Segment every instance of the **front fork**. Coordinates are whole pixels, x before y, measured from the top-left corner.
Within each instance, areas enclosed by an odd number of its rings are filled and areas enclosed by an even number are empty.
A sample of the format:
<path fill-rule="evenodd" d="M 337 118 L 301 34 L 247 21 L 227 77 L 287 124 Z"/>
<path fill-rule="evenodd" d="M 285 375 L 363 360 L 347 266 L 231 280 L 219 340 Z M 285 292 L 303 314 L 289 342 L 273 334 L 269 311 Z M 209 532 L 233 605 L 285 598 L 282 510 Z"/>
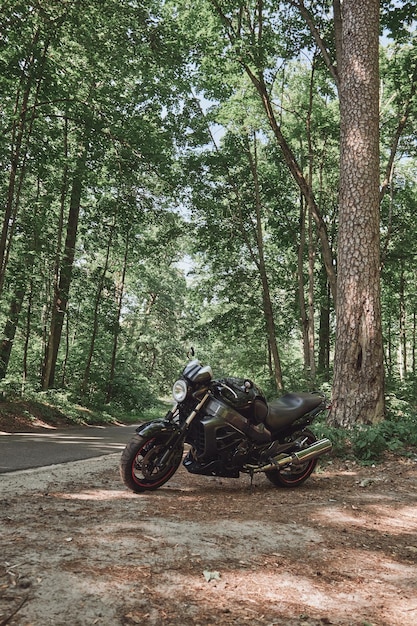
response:
<path fill-rule="evenodd" d="M 209 392 L 206 392 L 202 399 L 192 412 L 190 414 L 185 421 L 184 426 L 184 432 L 186 431 L 194 419 L 197 414 L 201 409 L 204 405 L 208 398 L 209 398 L 210 394 Z"/>
<path fill-rule="evenodd" d="M 172 421 L 174 412 L 169 412 L 166 418 L 157 422 L 151 422 L 140 427 L 135 431 L 139 434 L 150 438 L 155 435 L 165 432 L 168 436 L 164 447 L 166 448 L 162 455 L 159 459 L 157 465 L 162 468 L 171 461 L 179 444 L 182 445 L 185 439 L 186 433 L 190 425 L 207 400 L 210 394 L 207 392 L 195 408 L 191 412 L 182 425 L 180 427 Z"/>
<path fill-rule="evenodd" d="M 165 464 L 170 461 L 170 458 L 174 453 L 177 443 L 182 440 L 183 443 L 186 433 L 190 425 L 209 397 L 211 393 L 207 392 L 206 393 L 196 407 L 192 411 L 186 419 L 183 424 L 178 431 L 173 433 L 171 438 L 167 441 L 168 448 L 161 458 L 159 462 L 162 467 Z"/>

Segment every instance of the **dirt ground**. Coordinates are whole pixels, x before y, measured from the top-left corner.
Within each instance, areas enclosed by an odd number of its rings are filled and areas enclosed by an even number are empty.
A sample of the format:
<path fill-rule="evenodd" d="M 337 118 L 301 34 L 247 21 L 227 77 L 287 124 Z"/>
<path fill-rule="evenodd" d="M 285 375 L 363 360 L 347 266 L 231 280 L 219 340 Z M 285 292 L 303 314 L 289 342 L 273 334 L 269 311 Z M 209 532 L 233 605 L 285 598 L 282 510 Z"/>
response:
<path fill-rule="evenodd" d="M 398 459 L 391 456 L 374 468 L 328 458 L 322 461 L 321 467 L 302 487 L 290 491 L 273 487 L 262 475 L 257 475 L 251 489 L 249 477 L 222 479 L 191 476 L 182 466 L 172 480 L 154 493 L 139 496 L 127 490 L 119 480 L 118 454 L 41 469 L 7 474 L 0 476 L 0 626 L 88 626 L 92 625 L 193 626 L 316 626 L 324 624 L 362 626 L 402 626 L 417 623 L 417 457 Z"/>

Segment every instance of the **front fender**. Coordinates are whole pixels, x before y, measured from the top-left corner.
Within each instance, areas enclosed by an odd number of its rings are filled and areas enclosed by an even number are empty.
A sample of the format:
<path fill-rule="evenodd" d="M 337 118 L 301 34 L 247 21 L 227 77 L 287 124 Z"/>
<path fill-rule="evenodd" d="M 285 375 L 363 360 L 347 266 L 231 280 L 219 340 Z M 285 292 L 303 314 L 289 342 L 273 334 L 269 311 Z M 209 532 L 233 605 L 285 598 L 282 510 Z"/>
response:
<path fill-rule="evenodd" d="M 164 434 L 180 434 L 181 430 L 177 424 L 171 420 L 165 419 L 158 419 L 142 424 L 136 429 L 136 433 L 143 437 L 151 437 L 157 434 L 163 433 Z"/>

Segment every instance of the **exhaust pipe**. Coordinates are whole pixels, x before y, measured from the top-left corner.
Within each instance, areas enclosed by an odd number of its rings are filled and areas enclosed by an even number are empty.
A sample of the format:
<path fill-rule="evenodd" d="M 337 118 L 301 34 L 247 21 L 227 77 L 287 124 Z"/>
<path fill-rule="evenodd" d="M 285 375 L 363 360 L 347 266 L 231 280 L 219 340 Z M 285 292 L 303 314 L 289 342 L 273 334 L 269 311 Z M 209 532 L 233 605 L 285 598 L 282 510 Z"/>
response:
<path fill-rule="evenodd" d="M 305 449 L 289 454 L 291 455 L 281 454 L 272 458 L 272 462 L 269 464 L 256 469 L 252 468 L 255 472 L 263 471 L 262 472 L 280 468 L 290 464 L 297 465 L 304 463 L 325 453 L 329 452 L 332 448 L 332 444 L 330 440 L 326 438 L 323 438 Z"/>

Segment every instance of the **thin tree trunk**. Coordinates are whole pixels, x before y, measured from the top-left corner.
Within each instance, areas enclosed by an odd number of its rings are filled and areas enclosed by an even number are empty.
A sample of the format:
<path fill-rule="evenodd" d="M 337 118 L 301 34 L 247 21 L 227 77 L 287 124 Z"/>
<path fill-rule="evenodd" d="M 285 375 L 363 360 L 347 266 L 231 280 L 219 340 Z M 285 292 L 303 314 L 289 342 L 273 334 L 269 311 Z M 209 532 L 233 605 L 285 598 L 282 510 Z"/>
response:
<path fill-rule="evenodd" d="M 412 372 L 414 378 L 416 371 L 416 345 L 417 317 L 415 308 L 414 307 L 413 314 L 413 321 L 412 342 Z"/>
<path fill-rule="evenodd" d="M 306 204 L 303 196 L 300 193 L 300 242 L 298 250 L 298 295 L 300 314 L 303 350 L 303 366 L 306 379 L 310 368 L 309 330 L 309 326 L 304 289 L 304 262 L 305 240 L 305 230 L 306 212 L 305 208 Z"/>
<path fill-rule="evenodd" d="M 66 385 L 66 374 L 68 362 L 70 346 L 69 336 L 70 334 L 70 321 L 68 311 L 65 317 L 65 352 L 63 360 L 62 367 L 60 387 L 65 389 Z"/>
<path fill-rule="evenodd" d="M 24 181 L 29 142 L 32 132 L 35 116 L 35 108 L 43 76 L 43 71 L 49 46 L 49 41 L 45 42 L 43 50 L 41 60 L 35 60 L 33 51 L 29 56 L 22 70 L 20 81 L 21 85 L 17 93 L 14 113 L 16 121 L 12 124 L 10 170 L 5 211 L 0 238 L 0 298 L 3 290 L 4 281 L 19 208 L 21 189 Z M 33 84 L 36 79 L 36 87 L 31 115 L 28 122 L 29 99 L 32 91 Z M 41 33 L 37 30 L 32 41 L 32 50 L 36 47 Z M 23 148 L 24 138 L 27 146 Z M 37 70 L 38 76 L 34 76 Z"/>
<path fill-rule="evenodd" d="M 309 105 L 306 123 L 306 131 L 308 146 L 308 181 L 309 185 L 308 208 L 308 274 L 309 278 L 308 285 L 308 301 L 309 307 L 308 320 L 309 324 L 308 328 L 309 346 L 309 371 L 311 383 L 314 385 L 316 376 L 315 353 L 315 338 L 314 315 L 314 275 L 315 253 L 315 244 L 313 241 L 313 226 L 312 219 L 314 211 L 312 192 L 313 186 L 313 163 L 314 155 L 311 131 L 311 119 L 313 104 L 313 89 L 314 81 L 315 61 L 313 60 L 309 89 Z"/>
<path fill-rule="evenodd" d="M 83 179 L 87 155 L 87 149 L 88 141 L 86 140 L 78 159 L 73 177 L 64 253 L 60 269 L 59 282 L 54 297 L 46 358 L 43 370 L 42 381 L 42 389 L 46 390 L 54 386 L 57 358 L 68 301 L 71 283 L 78 227 Z"/>
<path fill-rule="evenodd" d="M 309 206 L 315 221 L 321 244 L 323 260 L 327 273 L 333 299 L 336 303 L 336 276 L 333 255 L 329 242 L 327 228 L 313 194 L 310 183 L 304 177 L 293 152 L 283 135 L 276 119 L 271 101 L 264 82 L 257 79 L 252 75 L 252 80 L 257 88 L 270 124 L 279 145 L 287 166 Z"/>
<path fill-rule="evenodd" d="M 113 341 L 113 346 L 111 359 L 109 377 L 107 388 L 106 403 L 110 403 L 112 398 L 115 373 L 119 331 L 120 321 L 122 309 L 124 291 L 129 249 L 130 241 L 130 230 L 126 235 L 126 240 L 121 281 L 119 287 L 117 306 L 117 316 Z"/>
<path fill-rule="evenodd" d="M 316 375 L 315 352 L 315 336 L 314 313 L 314 273 L 315 253 L 312 228 L 312 216 L 309 210 L 309 221 L 308 225 L 309 235 L 308 239 L 309 251 L 309 277 L 308 300 L 309 309 L 308 320 L 309 324 L 308 328 L 309 346 L 309 360 L 310 366 L 309 377 L 313 387 L 315 384 Z"/>
<path fill-rule="evenodd" d="M 93 326 L 91 334 L 89 351 L 84 372 L 82 387 L 82 395 L 86 395 L 90 375 L 91 365 L 94 353 L 95 343 L 98 330 L 98 314 L 102 296 L 106 274 L 108 269 L 111 245 L 112 243 L 115 224 L 113 224 L 109 229 L 109 235 L 106 248 L 106 254 L 104 266 L 99 279 L 97 289 L 94 306 L 93 321 Z"/>
<path fill-rule="evenodd" d="M 274 316 L 265 261 L 261 208 L 261 201 L 257 165 L 256 137 L 254 137 L 254 147 L 255 155 L 254 158 L 248 146 L 247 152 L 254 183 L 256 222 L 256 236 L 258 256 L 258 267 L 261 279 L 263 299 L 263 308 L 267 330 L 268 339 L 271 351 L 274 369 L 274 379 L 277 390 L 280 391 L 283 389 L 282 372 L 276 337 L 276 333 Z"/>
<path fill-rule="evenodd" d="M 388 347 L 388 365 L 387 363 L 389 377 L 392 378 L 393 370 L 392 349 L 392 342 L 391 321 L 391 314 L 389 314 L 388 325 L 388 335 L 387 339 Z"/>
<path fill-rule="evenodd" d="M 392 181 L 395 164 L 395 159 L 397 152 L 400 139 L 409 120 L 410 115 L 415 99 L 417 88 L 417 64 L 416 62 L 411 77 L 409 97 L 405 101 L 403 111 L 399 118 L 397 126 L 392 140 L 390 153 L 385 172 L 385 176 L 380 189 L 380 202 L 387 192 Z"/>
<path fill-rule="evenodd" d="M 11 301 L 9 308 L 8 316 L 4 332 L 4 337 L 0 344 L 0 380 L 6 376 L 14 340 L 18 324 L 19 317 L 21 310 L 25 292 L 24 286 L 21 283 L 17 288 Z"/>
<path fill-rule="evenodd" d="M 26 314 L 25 334 L 25 338 L 23 350 L 23 361 L 22 384 L 22 394 L 24 393 L 28 376 L 28 354 L 30 342 L 31 330 L 32 313 L 33 293 L 33 279 L 31 279 L 30 287 L 28 297 L 28 304 Z"/>
<path fill-rule="evenodd" d="M 323 271 L 321 275 L 320 318 L 318 338 L 319 349 L 318 352 L 318 369 L 320 373 L 325 375 L 325 380 L 328 381 L 330 377 L 329 369 L 330 363 L 330 295 L 327 277 Z"/>
<path fill-rule="evenodd" d="M 5 211 L 0 239 L 0 295 L 3 287 L 5 269 L 5 257 L 8 238 L 9 240 L 10 227 L 14 203 L 15 185 L 20 158 L 22 144 L 28 103 L 32 85 L 32 77 L 26 78 L 26 73 L 30 65 L 33 61 L 33 54 L 31 54 L 24 65 L 21 74 L 21 88 L 25 80 L 22 101 L 20 104 L 21 92 L 20 87 L 17 94 L 14 114 L 17 120 L 13 123 L 11 141 L 10 170 Z M 38 30 L 35 34 L 32 43 L 32 47 L 36 46 L 40 34 Z"/>
<path fill-rule="evenodd" d="M 400 336 L 400 343 L 399 341 L 400 348 L 399 352 L 400 356 L 400 364 L 401 380 L 407 376 L 407 349 L 406 326 L 406 316 L 405 293 L 404 261 L 401 259 L 400 281 L 399 290 L 399 314 Z"/>

